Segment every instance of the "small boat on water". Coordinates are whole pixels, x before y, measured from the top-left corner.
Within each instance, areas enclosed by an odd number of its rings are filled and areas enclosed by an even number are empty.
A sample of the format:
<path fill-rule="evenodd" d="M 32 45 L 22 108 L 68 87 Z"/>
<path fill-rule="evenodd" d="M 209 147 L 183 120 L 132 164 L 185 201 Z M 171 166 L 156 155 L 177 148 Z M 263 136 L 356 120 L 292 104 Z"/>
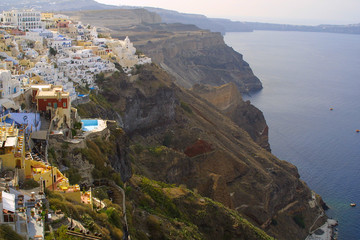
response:
<path fill-rule="evenodd" d="M 332 109 L 334 108 L 330 108 L 330 111 L 334 110 Z"/>
<path fill-rule="evenodd" d="M 351 208 L 352 207 L 355 207 L 357 205 L 354 203 L 350 203 Z"/>
<path fill-rule="evenodd" d="M 359 129 L 356 129 L 356 132 L 359 133 L 360 131 Z"/>

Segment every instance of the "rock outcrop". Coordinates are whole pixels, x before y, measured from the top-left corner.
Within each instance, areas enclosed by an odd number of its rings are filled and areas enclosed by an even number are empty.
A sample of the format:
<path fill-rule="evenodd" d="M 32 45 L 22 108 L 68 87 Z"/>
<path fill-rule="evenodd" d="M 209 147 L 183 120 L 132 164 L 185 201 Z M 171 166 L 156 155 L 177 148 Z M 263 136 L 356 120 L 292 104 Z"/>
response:
<path fill-rule="evenodd" d="M 86 11 L 68 13 L 72 17 L 85 23 L 103 27 L 102 31 L 108 30 L 113 37 L 123 39 L 128 35 L 138 50 L 143 52 L 159 65 L 175 77 L 177 84 L 186 88 L 190 88 L 197 83 L 208 84 L 218 86 L 231 82 L 235 83 L 241 92 L 248 92 L 260 90 L 262 86 L 261 82 L 253 73 L 247 62 L 244 61 L 242 55 L 225 44 L 223 37 L 220 33 L 215 33 L 200 29 L 194 25 L 178 24 L 170 24 L 160 23 L 161 19 L 156 13 L 150 12 L 143 9 L 122 9 L 118 10 Z"/>
<path fill-rule="evenodd" d="M 182 89 L 172 83 L 172 78 L 157 66 L 151 65 L 142 67 L 136 76 L 130 79 L 119 77 L 113 77 L 105 80 L 99 84 L 103 96 L 119 114 L 124 121 L 124 126 L 129 126 L 130 141 L 132 142 L 132 166 L 135 172 L 155 180 L 178 184 L 184 184 L 190 189 L 195 189 L 202 195 L 213 199 L 241 213 L 254 224 L 279 239 L 304 239 L 308 233 L 308 229 L 318 215 L 317 207 L 311 208 L 309 201 L 312 197 L 310 189 L 300 180 L 296 167 L 287 162 L 280 160 L 254 142 L 247 132 L 242 129 L 229 118 L 220 110 L 193 91 Z M 229 94 L 225 94 L 220 91 L 214 96 L 220 108 L 230 108 L 242 98 L 234 91 L 230 91 L 235 87 L 228 87 Z M 248 104 L 244 103 L 244 109 L 249 108 Z M 299 221 L 293 219 L 300 219 L 303 224 L 299 225 Z M 159 108 L 157 104 L 165 105 Z M 162 121 L 162 115 L 166 120 Z"/>
<path fill-rule="evenodd" d="M 254 141 L 264 148 L 270 151 L 270 146 L 268 140 L 268 127 L 262 112 L 247 101 L 243 101 L 242 97 L 235 84 L 231 83 L 216 87 L 205 85 L 195 84 L 191 90 L 212 104 L 216 107 L 232 120 L 240 127 L 246 131 L 251 136 Z"/>
<path fill-rule="evenodd" d="M 154 13 L 147 11 L 143 9 L 117 9 L 101 10 L 100 11 L 98 7 L 97 10 L 77 11 L 63 12 L 72 18 L 72 19 L 81 21 L 83 23 L 102 28 L 107 28 L 116 31 L 124 27 L 128 27 L 136 25 L 140 25 L 144 23 L 151 24 L 161 23 L 161 17 Z"/>
<path fill-rule="evenodd" d="M 144 44 L 135 43 L 137 48 L 141 49 L 145 53 L 152 58 L 153 61 L 161 66 L 176 78 L 176 83 L 185 88 L 190 88 L 195 84 L 199 83 L 217 86 L 231 82 L 235 83 L 241 92 L 248 92 L 260 90 L 263 87 L 260 81 L 253 73 L 247 62 L 244 61 L 242 55 L 238 53 L 224 43 L 223 37 L 218 33 L 213 33 L 206 31 L 189 31 L 185 32 L 176 32 L 167 38 L 157 39 L 152 39 Z"/>

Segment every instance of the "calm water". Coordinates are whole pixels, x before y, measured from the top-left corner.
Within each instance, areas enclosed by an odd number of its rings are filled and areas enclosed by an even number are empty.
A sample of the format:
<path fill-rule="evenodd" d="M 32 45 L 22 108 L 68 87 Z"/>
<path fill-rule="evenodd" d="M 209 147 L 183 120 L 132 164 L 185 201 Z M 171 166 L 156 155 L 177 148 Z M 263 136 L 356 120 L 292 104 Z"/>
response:
<path fill-rule="evenodd" d="M 228 33 L 225 37 L 226 43 L 242 54 L 257 76 L 262 80 L 264 89 L 258 93 L 246 97 L 256 106 L 263 111 L 270 129 L 270 142 L 273 153 L 281 159 L 287 160 L 297 166 L 302 179 L 306 181 L 310 187 L 322 196 L 331 209 L 328 215 L 339 220 L 339 238 L 345 240 L 360 239 L 360 135 L 354 131 L 360 128 L 360 35 L 351 35 L 319 33 L 257 31 L 252 33 Z M 354 208 L 349 207 L 349 202 L 354 202 L 359 205 Z M 330 111 L 331 106 L 334 110 Z"/>

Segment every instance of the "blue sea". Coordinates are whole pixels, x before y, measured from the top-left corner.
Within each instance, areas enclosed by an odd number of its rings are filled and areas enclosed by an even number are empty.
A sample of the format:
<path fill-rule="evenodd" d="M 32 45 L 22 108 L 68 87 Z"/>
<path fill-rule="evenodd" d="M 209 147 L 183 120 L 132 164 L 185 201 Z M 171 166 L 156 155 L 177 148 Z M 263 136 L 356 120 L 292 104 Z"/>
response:
<path fill-rule="evenodd" d="M 255 74 L 263 83 L 263 90 L 244 97 L 263 112 L 269 127 L 269 139 L 273 154 L 279 158 L 290 162 L 297 166 L 302 179 L 306 181 L 310 188 L 320 194 L 331 209 L 326 213 L 331 217 L 338 220 L 339 239 L 347 240 L 360 239 L 360 133 L 356 133 L 356 129 L 360 129 L 360 35 L 354 35 L 323 33 L 257 31 L 249 33 L 226 33 L 225 42 L 243 55 L 244 59 L 249 63 Z M 352 202 L 357 203 L 357 207 L 353 208 L 348 205 Z"/>

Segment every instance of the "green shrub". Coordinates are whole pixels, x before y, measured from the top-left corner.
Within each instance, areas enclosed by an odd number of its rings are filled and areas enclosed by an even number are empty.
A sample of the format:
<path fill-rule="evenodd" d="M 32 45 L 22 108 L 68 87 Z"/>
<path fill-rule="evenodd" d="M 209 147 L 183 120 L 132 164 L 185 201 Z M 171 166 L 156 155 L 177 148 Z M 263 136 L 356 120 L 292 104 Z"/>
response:
<path fill-rule="evenodd" d="M 162 146 L 158 146 L 156 147 L 149 147 L 148 150 L 153 156 L 158 157 L 161 155 L 166 148 L 167 147 Z"/>
<path fill-rule="evenodd" d="M 123 227 L 122 220 L 122 213 L 115 209 L 116 208 L 111 207 L 106 210 L 106 213 L 108 217 L 109 222 L 118 228 L 122 229 L 121 228 Z"/>
<path fill-rule="evenodd" d="M 74 125 L 74 129 L 76 129 L 80 130 L 82 127 L 82 123 L 80 122 L 75 122 Z"/>
<path fill-rule="evenodd" d="M 93 190 L 93 195 L 97 198 L 101 200 L 107 199 L 109 198 L 107 192 L 107 188 L 105 187 L 100 187 Z"/>
<path fill-rule="evenodd" d="M 76 129 L 72 128 L 71 130 L 72 136 L 76 136 L 77 134 L 77 133 Z"/>
<path fill-rule="evenodd" d="M 115 227 L 110 227 L 110 229 L 111 239 L 123 239 L 123 233 L 119 228 Z"/>
<path fill-rule="evenodd" d="M 192 109 L 190 107 L 187 103 L 181 101 L 180 104 L 180 105 L 186 112 L 191 113 L 192 113 Z"/>
<path fill-rule="evenodd" d="M 132 187 L 131 186 L 127 186 L 125 189 L 125 194 L 127 195 L 131 193 L 132 191 Z"/>
<path fill-rule="evenodd" d="M 164 137 L 163 143 L 162 144 L 167 147 L 169 147 L 171 145 L 173 136 L 171 133 L 166 133 Z"/>
<path fill-rule="evenodd" d="M 24 238 L 15 232 L 10 226 L 6 225 L 0 225 L 0 239 L 5 240 L 23 240 Z"/>
<path fill-rule="evenodd" d="M 61 144 L 61 148 L 64 150 L 68 150 L 69 148 L 69 143 L 67 142 L 65 142 Z"/>
<path fill-rule="evenodd" d="M 50 55 L 54 56 L 58 53 L 57 52 L 54 48 L 50 47 L 49 52 Z"/>
<path fill-rule="evenodd" d="M 54 148 L 53 147 L 49 149 L 48 152 L 49 156 L 53 158 L 55 161 L 57 158 L 56 153 Z"/>
<path fill-rule="evenodd" d="M 80 238 L 72 236 L 66 234 L 67 230 L 67 226 L 64 225 L 59 228 L 53 233 L 53 236 L 50 235 L 45 238 L 46 240 L 50 240 L 54 239 L 59 240 L 77 240 Z"/>
<path fill-rule="evenodd" d="M 111 174 L 111 180 L 113 180 L 118 186 L 122 187 L 123 185 L 122 179 L 121 178 L 121 174 L 116 172 L 115 172 Z"/>
<path fill-rule="evenodd" d="M 29 190 L 40 186 L 40 184 L 33 179 L 25 179 L 22 185 L 20 186 L 22 189 Z"/>
<path fill-rule="evenodd" d="M 141 182 L 140 186 L 144 192 L 148 194 L 157 204 L 157 209 L 154 210 L 157 211 L 162 214 L 163 214 L 172 218 L 179 218 L 181 217 L 181 213 L 171 199 L 163 193 L 162 189 L 159 185 L 159 187 L 155 186 L 153 182 L 147 178 L 143 178 Z"/>
<path fill-rule="evenodd" d="M 305 227 L 304 217 L 300 214 L 296 214 L 298 215 L 293 216 L 293 219 L 297 225 L 298 225 L 302 228 L 306 228 Z"/>
<path fill-rule="evenodd" d="M 144 149 L 144 147 L 140 144 L 136 144 L 132 146 L 133 151 L 137 154 L 140 154 Z"/>
<path fill-rule="evenodd" d="M 276 226 L 278 223 L 276 219 L 272 219 L 271 221 L 271 225 L 272 225 Z"/>
<path fill-rule="evenodd" d="M 161 223 L 159 219 L 155 216 L 153 215 L 151 215 L 147 217 L 147 226 L 149 230 L 151 237 L 151 239 L 164 239 L 163 231 L 161 229 Z"/>
<path fill-rule="evenodd" d="M 57 199 L 61 201 L 65 200 L 64 199 L 64 197 L 60 194 L 56 192 L 46 189 L 45 190 L 45 195 L 50 199 Z"/>
<path fill-rule="evenodd" d="M 94 77 L 96 78 L 95 81 L 96 83 L 100 83 L 104 81 L 105 79 L 104 72 L 103 74 L 102 72 L 98 74 Z"/>
<path fill-rule="evenodd" d="M 69 178 L 69 181 L 71 185 L 78 184 L 81 180 L 82 179 L 78 169 L 76 168 L 70 168 L 64 173 L 67 173 L 67 177 Z"/>

